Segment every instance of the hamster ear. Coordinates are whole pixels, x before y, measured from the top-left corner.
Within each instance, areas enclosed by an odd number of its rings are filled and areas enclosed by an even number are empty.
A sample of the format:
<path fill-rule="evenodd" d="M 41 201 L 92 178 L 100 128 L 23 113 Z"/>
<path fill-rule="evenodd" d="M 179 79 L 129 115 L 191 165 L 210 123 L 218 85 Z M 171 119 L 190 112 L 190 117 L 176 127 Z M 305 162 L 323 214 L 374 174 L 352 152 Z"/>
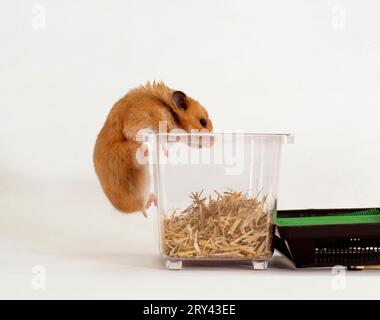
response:
<path fill-rule="evenodd" d="M 188 108 L 188 103 L 186 94 L 181 91 L 174 91 L 172 94 L 172 100 L 175 106 L 180 109 L 185 110 Z"/>

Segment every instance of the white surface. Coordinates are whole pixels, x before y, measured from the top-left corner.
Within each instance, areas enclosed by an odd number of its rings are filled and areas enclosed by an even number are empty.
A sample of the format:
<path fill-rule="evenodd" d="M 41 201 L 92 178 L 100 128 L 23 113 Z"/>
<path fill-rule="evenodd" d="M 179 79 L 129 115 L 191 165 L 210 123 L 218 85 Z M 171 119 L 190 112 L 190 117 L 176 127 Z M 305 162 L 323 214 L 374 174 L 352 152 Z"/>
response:
<path fill-rule="evenodd" d="M 24 180 L 18 180 L 17 191 L 10 180 L 6 180 L 9 189 L 2 194 L 8 198 L 8 205 L 3 207 L 9 214 L 8 219 L 2 219 L 0 226 L 0 298 L 71 298 L 186 299 L 213 299 L 312 298 L 379 298 L 380 277 L 378 271 L 347 272 L 344 278 L 339 278 L 328 270 L 292 270 L 284 259 L 274 258 L 270 269 L 265 271 L 254 271 L 245 266 L 199 267 L 186 267 L 180 271 L 169 271 L 164 268 L 164 261 L 159 257 L 156 243 L 154 218 L 151 214 L 147 220 L 141 215 L 118 215 L 101 196 L 101 191 L 93 181 L 83 182 L 47 181 L 43 183 Z M 32 282 L 36 275 L 32 273 L 32 268 L 37 265 L 46 268 L 46 290 L 33 290 Z"/>
<path fill-rule="evenodd" d="M 259 132 L 293 132 L 297 143 L 284 148 L 281 174 L 279 208 L 379 206 L 380 172 L 379 124 L 380 108 L 380 38 L 379 1 L 308 1 L 199 1 L 144 0 L 124 1 L 49 1 L 9 0 L 1 2 L 0 37 L 1 44 L 0 57 L 0 293 L 1 297 L 63 297 L 208 298 L 299 297 L 303 298 L 378 297 L 379 278 L 375 272 L 349 273 L 346 290 L 332 291 L 330 272 L 276 270 L 260 273 L 237 269 L 190 269 L 175 273 L 164 270 L 157 255 L 152 223 L 139 216 L 118 216 L 105 200 L 94 174 L 91 158 L 95 138 L 112 104 L 129 89 L 148 80 L 160 79 L 198 99 L 207 107 L 217 129 L 242 129 Z M 38 263 L 47 267 L 48 290 L 34 292 L 31 287 L 31 268 Z M 45 30 L 36 28 L 36 17 L 42 7 L 46 20 Z"/>

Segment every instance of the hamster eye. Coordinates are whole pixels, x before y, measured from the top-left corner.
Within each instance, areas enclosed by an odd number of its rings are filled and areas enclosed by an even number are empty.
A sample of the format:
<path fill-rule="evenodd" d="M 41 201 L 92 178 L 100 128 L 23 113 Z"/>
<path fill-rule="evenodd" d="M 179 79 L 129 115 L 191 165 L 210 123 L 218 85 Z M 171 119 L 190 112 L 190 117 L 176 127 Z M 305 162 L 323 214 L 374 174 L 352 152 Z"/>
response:
<path fill-rule="evenodd" d="M 207 123 L 207 120 L 206 120 L 202 118 L 201 120 L 200 118 L 200 124 L 204 127 L 206 127 Z"/>

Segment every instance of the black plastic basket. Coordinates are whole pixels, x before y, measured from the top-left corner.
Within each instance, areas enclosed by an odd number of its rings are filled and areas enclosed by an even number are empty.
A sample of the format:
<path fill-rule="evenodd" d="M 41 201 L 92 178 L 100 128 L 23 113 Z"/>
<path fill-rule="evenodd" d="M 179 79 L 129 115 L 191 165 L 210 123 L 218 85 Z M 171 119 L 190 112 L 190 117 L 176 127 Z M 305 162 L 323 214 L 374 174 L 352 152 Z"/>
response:
<path fill-rule="evenodd" d="M 369 209 L 330 209 L 294 210 L 278 211 L 276 220 L 277 230 L 280 238 L 275 238 L 275 248 L 292 260 L 296 267 L 300 268 L 311 267 L 331 267 L 337 265 L 346 266 L 350 268 L 361 266 L 380 265 L 380 210 L 377 208 Z"/>

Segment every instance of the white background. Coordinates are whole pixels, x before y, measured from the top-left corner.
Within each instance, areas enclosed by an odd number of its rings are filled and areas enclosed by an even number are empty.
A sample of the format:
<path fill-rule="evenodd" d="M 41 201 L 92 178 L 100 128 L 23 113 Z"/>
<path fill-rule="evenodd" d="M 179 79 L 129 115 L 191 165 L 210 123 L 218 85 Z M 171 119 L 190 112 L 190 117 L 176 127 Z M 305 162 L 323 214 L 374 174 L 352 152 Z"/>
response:
<path fill-rule="evenodd" d="M 377 297 L 380 281 L 374 272 L 350 273 L 344 290 L 333 290 L 334 278 L 329 271 L 290 271 L 274 259 L 274 268 L 261 274 L 238 268 L 190 268 L 175 274 L 165 271 L 157 254 L 152 215 L 146 222 L 140 215 L 125 216 L 115 212 L 103 195 L 92 166 L 92 152 L 95 139 L 112 104 L 129 89 L 150 80 L 163 80 L 170 86 L 196 98 L 207 108 L 217 129 L 241 129 L 257 132 L 292 132 L 296 138 L 296 145 L 284 147 L 281 167 L 279 208 L 342 207 L 361 207 L 380 206 L 380 136 L 379 132 L 380 78 L 380 4 L 377 0 L 353 1 L 279 1 L 176 1 L 172 0 L 148 1 L 47 1 L 7 0 L 0 5 L 0 297 L 67 298 L 253 298 L 278 297 L 296 298 Z M 33 265 L 43 265 L 47 271 L 47 290 L 33 290 L 31 285 Z"/>

